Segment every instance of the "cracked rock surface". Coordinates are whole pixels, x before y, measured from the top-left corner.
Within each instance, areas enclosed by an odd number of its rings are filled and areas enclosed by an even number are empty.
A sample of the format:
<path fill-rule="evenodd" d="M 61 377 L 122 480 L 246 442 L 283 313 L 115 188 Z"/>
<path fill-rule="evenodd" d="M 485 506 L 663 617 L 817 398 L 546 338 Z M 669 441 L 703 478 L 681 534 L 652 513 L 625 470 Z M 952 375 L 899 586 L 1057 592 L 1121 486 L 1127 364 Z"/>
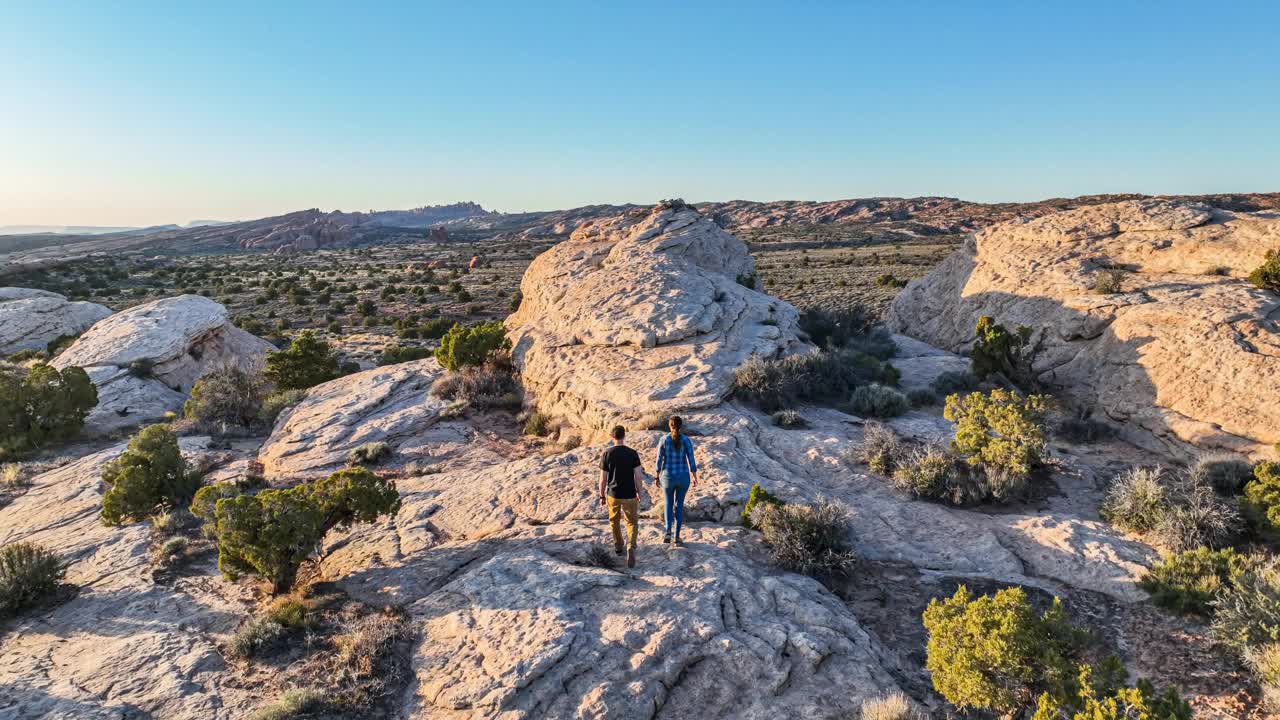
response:
<path fill-rule="evenodd" d="M 433 427 L 440 414 L 452 404 L 430 394 L 431 385 L 443 372 L 436 359 L 431 358 L 367 370 L 324 383 L 309 390 L 303 401 L 281 415 L 259 455 L 267 479 L 326 475 L 342 467 L 349 452 L 365 442 L 384 442 L 400 458 L 412 453 L 413 444 L 423 442 L 422 433 L 434 433 Z"/>
<path fill-rule="evenodd" d="M 182 295 L 145 303 L 113 315 L 97 323 L 50 362 L 59 369 L 76 365 L 85 369 L 99 391 L 99 402 L 86 419 L 86 428 L 92 432 L 105 433 L 163 419 L 166 412 L 179 412 L 194 383 L 209 370 L 229 363 L 247 367 L 260 367 L 267 351 L 275 349 L 270 344 L 234 326 L 222 304 L 198 295 Z"/>
<path fill-rule="evenodd" d="M 509 414 L 455 416 L 428 390 L 442 372 L 433 359 L 376 368 L 318 386 L 282 417 L 256 456 L 274 486 L 335 471 L 359 443 L 386 442 L 393 456 L 377 470 L 394 478 L 402 500 L 397 515 L 328 535 L 319 551 L 318 573 L 368 605 L 402 607 L 411 627 L 410 675 L 400 693 L 396 718 L 697 718 L 857 717 L 862 701 L 905 688 L 940 715 L 945 705 L 927 690 L 918 610 L 902 632 L 885 632 L 883 619 L 809 577 L 779 571 L 769 560 L 760 534 L 740 527 L 739 515 L 754 482 L 789 502 L 834 501 L 849 510 L 850 543 L 862 563 L 884 565 L 892 575 L 927 577 L 935 588 L 968 580 L 983 588 L 1018 582 L 1053 594 L 1103 596 L 1109 608 L 1128 608 L 1144 599 L 1135 582 L 1156 557 L 1152 548 L 1097 521 L 1099 460 L 1058 469 L 1058 494 L 1033 506 L 965 509 L 912 500 L 850 457 L 863 440 L 865 420 L 830 408 L 801 407 L 805 428 L 779 429 L 766 415 L 728 398 L 733 368 L 753 353 L 776 355 L 813 350 L 798 337 L 795 309 L 745 286 L 754 267 L 743 244 L 687 208 L 660 208 L 651 213 L 588 226 L 535 261 L 524 281 L 525 302 L 507 329 L 532 402 L 589 439 L 568 452 L 521 437 Z M 211 567 L 164 587 L 149 580 L 145 527 L 106 529 L 98 525 L 99 469 L 115 448 L 38 477 L 36 487 L 0 512 L 0 542 L 34 538 L 69 556 L 80 597 L 29 619 L 0 641 L 0 709 L 68 717 L 117 717 L 131 709 L 157 717 L 239 718 L 259 703 L 215 653 L 248 610 L 249 581 L 227 583 Z M 651 475 L 660 433 L 637 428 L 638 416 L 672 412 L 684 413 L 702 471 L 686 507 L 685 548 L 663 545 L 652 483 L 642 503 L 638 565 L 605 567 L 589 551 L 612 544 L 597 489 L 601 429 L 621 421 Z M 904 387 L 926 387 L 938 373 L 965 367 L 962 357 L 903 337 L 897 363 Z M 953 431 L 934 406 L 887 421 L 899 435 L 924 442 L 945 440 Z M 1201 215 L 1187 210 L 1165 220 L 1123 221 L 1124 228 L 1196 223 Z M 206 483 L 231 474 L 249 458 L 233 458 L 207 477 Z M 1075 223 L 1101 237 L 1110 226 L 1103 220 Z M 627 279 L 625 295 L 608 282 L 610 270 Z M 848 584 L 873 583 L 876 576 L 850 575 Z M 1115 448 L 1091 448 L 1114 460 Z"/>
<path fill-rule="evenodd" d="M 894 330 L 955 352 L 969 349 L 979 316 L 989 315 L 1007 327 L 1029 326 L 1039 350 L 1034 367 L 1043 382 L 1064 392 L 1074 403 L 1097 411 L 1094 418 L 1112 422 L 1129 441 L 1185 459 L 1202 449 L 1233 450 L 1261 458 L 1275 454 L 1269 447 L 1280 440 L 1280 405 L 1274 391 L 1280 382 L 1280 295 L 1253 287 L 1245 278 L 1271 250 L 1280 249 L 1280 213 L 1234 213 L 1191 202 L 1147 199 L 1087 207 L 1030 220 L 1009 222 L 980 231 L 925 278 L 912 281 L 896 298 L 886 319 Z M 1122 269 L 1121 292 L 1103 295 L 1091 289 L 1107 269 Z"/>
<path fill-rule="evenodd" d="M 44 351 L 51 341 L 63 336 L 79 334 L 97 322 L 111 315 L 110 309 L 97 303 L 67 300 L 64 296 L 43 290 L 9 287 L 0 287 L 0 356 L 6 356 L 27 349 Z"/>
<path fill-rule="evenodd" d="M 616 419 L 714 406 L 730 391 L 733 370 L 752 354 L 770 357 L 813 349 L 796 338 L 797 311 L 792 305 L 754 290 L 755 264 L 743 242 L 691 208 L 656 209 L 644 218 L 627 216 L 586 225 L 533 261 L 520 284 L 523 297 L 520 309 L 508 319 L 509 335 L 525 386 L 544 412 L 571 418 L 591 435 Z"/>
<path fill-rule="evenodd" d="M 21 541 L 35 542 L 61 555 L 69 564 L 66 581 L 76 586 L 76 595 L 66 602 L 10 622 L 0 637 L 0 718 L 116 718 L 137 716 L 230 719 L 243 717 L 254 703 L 232 684 L 215 640 L 235 630 L 249 595 L 244 588 L 222 581 L 211 566 L 208 574 L 181 578 L 169 586 L 154 581 L 148 524 L 142 523 L 116 528 L 104 526 L 100 519 L 103 465 L 124 451 L 123 443 L 34 478 L 31 489 L 0 510 L 0 545 Z M 189 460 L 211 454 L 202 448 L 207 439 L 183 438 L 181 445 Z"/>

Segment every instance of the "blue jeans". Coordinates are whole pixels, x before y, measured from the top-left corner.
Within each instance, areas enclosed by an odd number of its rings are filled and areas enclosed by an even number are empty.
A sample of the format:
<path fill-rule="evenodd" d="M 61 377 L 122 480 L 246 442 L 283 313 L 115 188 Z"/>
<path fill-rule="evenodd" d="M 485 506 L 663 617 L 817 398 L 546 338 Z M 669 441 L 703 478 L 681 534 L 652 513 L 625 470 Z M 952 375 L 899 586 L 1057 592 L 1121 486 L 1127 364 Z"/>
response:
<path fill-rule="evenodd" d="M 679 485 L 675 486 L 664 486 L 665 502 L 664 512 L 665 528 L 665 534 L 672 534 L 674 524 L 674 534 L 678 539 L 683 524 L 684 508 L 684 501 L 689 485 Z"/>

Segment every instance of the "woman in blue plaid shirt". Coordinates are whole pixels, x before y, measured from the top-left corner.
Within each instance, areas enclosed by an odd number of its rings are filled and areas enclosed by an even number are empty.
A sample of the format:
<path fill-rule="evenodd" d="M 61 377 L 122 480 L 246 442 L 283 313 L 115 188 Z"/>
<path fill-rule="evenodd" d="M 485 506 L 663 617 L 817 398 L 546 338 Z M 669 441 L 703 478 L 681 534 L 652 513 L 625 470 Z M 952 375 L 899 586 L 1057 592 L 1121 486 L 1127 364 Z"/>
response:
<path fill-rule="evenodd" d="M 697 469 L 692 441 L 681 432 L 683 421 L 679 416 L 672 416 L 669 421 L 670 434 L 664 437 L 658 449 L 656 471 L 665 496 L 664 520 L 665 524 L 664 543 L 673 543 L 677 546 L 683 546 L 680 534 L 683 523 L 684 502 L 687 492 L 697 480 Z"/>

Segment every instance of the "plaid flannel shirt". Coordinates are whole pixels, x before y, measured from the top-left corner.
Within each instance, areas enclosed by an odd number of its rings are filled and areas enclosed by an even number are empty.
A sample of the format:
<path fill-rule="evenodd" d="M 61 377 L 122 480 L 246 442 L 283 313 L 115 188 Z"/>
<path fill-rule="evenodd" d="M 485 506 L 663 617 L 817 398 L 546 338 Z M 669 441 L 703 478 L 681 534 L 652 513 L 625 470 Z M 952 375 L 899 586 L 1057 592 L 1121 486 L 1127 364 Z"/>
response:
<path fill-rule="evenodd" d="M 672 442 L 671 436 L 667 433 L 659 445 L 656 466 L 658 477 L 663 480 L 665 471 L 665 484 L 673 486 L 689 485 L 690 479 L 690 474 L 698 472 L 692 442 L 687 435 L 681 435 L 681 442 L 679 446 Z"/>

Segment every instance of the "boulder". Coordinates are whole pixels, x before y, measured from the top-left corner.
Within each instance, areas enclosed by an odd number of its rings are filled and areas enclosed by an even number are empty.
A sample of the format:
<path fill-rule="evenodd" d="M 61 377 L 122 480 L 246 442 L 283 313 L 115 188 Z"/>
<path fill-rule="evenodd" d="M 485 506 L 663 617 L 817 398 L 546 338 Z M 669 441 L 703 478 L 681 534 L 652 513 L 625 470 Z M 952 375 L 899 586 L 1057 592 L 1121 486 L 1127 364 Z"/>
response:
<path fill-rule="evenodd" d="M 682 412 L 717 405 L 731 390 L 733 370 L 752 354 L 770 357 L 812 349 L 797 337 L 798 312 L 789 304 L 755 291 L 755 264 L 744 243 L 686 205 L 663 205 L 644 216 L 627 215 L 585 226 L 534 260 L 521 282 L 523 298 L 519 311 L 508 319 L 508 335 L 528 393 L 542 411 L 566 419 L 591 434 L 622 418 L 638 418 L 647 414 Z"/>
<path fill-rule="evenodd" d="M 429 431 L 441 413 L 453 403 L 431 395 L 430 388 L 443 371 L 435 358 L 375 368 L 336 379 L 310 389 L 303 400 L 278 418 L 272 434 L 260 450 L 259 460 L 268 479 L 325 475 L 343 466 L 350 451 L 367 442 L 384 442 L 401 461 L 406 457 L 398 451 L 422 442 L 421 434 Z"/>
<path fill-rule="evenodd" d="M 1034 365 L 1041 381 L 1062 393 L 1072 404 L 1098 410 L 1093 417 L 1113 423 L 1128 440 L 1186 460 L 1202 450 L 1222 449 L 1266 457 L 1280 437 L 1280 407 L 1275 390 L 1280 384 L 1280 295 L 1256 288 L 1244 278 L 1263 262 L 1265 251 L 1280 248 L 1280 216 L 1273 212 L 1234 213 L 1191 202 L 1147 199 L 1093 206 L 1026 221 L 1013 221 L 978 232 L 928 276 L 912 281 L 894 300 L 886 320 L 894 330 L 959 353 L 971 347 L 977 320 L 986 314 L 1009 328 L 1029 326 L 1038 352 Z M 1100 294 L 1092 290 L 1102 272 L 1123 269 L 1120 293 Z"/>
<path fill-rule="evenodd" d="M 44 351 L 51 341 L 63 336 L 78 335 L 95 323 L 111 315 L 111 310 L 102 305 L 88 302 L 73 302 L 58 294 L 37 289 L 0 287 L 0 358 L 27 349 Z"/>
<path fill-rule="evenodd" d="M 157 300 L 122 311 L 94 325 L 50 363 L 59 369 L 76 365 L 85 369 L 98 389 L 99 403 L 88 416 L 86 426 L 90 431 L 108 432 L 162 419 L 167 412 L 178 412 L 194 384 L 206 371 L 229 363 L 248 368 L 260 367 L 267 351 L 275 349 L 270 344 L 232 325 L 224 306 L 200 295 L 185 295 Z"/>

